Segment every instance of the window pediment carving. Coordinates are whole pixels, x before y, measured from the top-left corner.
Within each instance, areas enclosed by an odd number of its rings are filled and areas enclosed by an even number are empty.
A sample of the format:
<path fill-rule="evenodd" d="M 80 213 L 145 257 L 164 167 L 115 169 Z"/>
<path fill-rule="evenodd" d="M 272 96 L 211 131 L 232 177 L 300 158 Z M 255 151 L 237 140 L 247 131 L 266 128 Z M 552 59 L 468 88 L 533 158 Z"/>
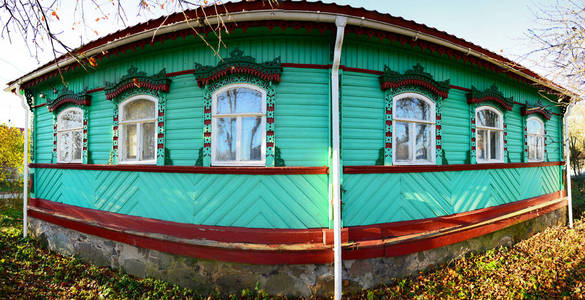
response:
<path fill-rule="evenodd" d="M 198 63 L 195 64 L 195 70 L 194 74 L 196 78 L 198 86 L 202 88 L 209 83 L 219 80 L 232 75 L 252 75 L 266 81 L 273 82 L 280 82 L 282 68 L 280 60 L 280 56 L 269 62 L 257 63 L 255 58 L 251 56 L 244 56 L 242 50 L 236 49 L 230 53 L 230 57 L 225 58 L 215 66 L 204 66 Z"/>
<path fill-rule="evenodd" d="M 169 92 L 170 84 L 171 80 L 166 75 L 166 70 L 164 67 L 159 73 L 149 76 L 145 72 L 139 71 L 134 65 L 128 69 L 128 73 L 120 78 L 120 80 L 116 83 L 104 82 L 106 97 L 108 101 L 118 96 L 124 92 L 133 89 L 145 89 L 155 91 Z"/>
<path fill-rule="evenodd" d="M 401 73 L 392 70 L 386 65 L 384 68 L 384 73 L 379 78 L 382 90 L 395 89 L 404 87 L 415 86 L 426 89 L 433 94 L 443 99 L 447 98 L 450 90 L 450 80 L 448 79 L 444 81 L 436 81 L 430 73 L 424 71 L 424 69 L 420 64 L 416 64 L 412 69 L 408 70 L 401 74 Z"/>

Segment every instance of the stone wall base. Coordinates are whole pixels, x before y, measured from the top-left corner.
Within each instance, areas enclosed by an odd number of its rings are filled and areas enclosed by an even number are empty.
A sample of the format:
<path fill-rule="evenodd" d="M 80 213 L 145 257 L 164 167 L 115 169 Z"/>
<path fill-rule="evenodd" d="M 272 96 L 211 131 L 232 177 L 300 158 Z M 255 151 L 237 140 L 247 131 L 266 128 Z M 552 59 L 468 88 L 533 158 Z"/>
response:
<path fill-rule="evenodd" d="M 29 218 L 29 233 L 50 249 L 66 255 L 72 255 L 99 266 L 107 266 L 116 269 L 121 268 L 126 272 L 135 276 L 160 278 L 194 290 L 202 294 L 208 294 L 214 290 L 224 293 L 237 293 L 245 288 L 253 288 L 257 283 L 270 294 L 307 297 L 315 295 L 330 296 L 333 291 L 333 264 L 271 265 L 257 265 L 205 260 L 189 257 L 180 256 L 134 246 L 86 234 L 34 218 Z M 365 289 L 389 282 L 392 278 L 408 276 L 460 257 L 471 251 L 480 251 L 500 246 L 509 246 L 551 226 L 566 224 L 566 207 L 483 236 L 446 246 L 403 256 L 343 261 L 344 291 Z"/>

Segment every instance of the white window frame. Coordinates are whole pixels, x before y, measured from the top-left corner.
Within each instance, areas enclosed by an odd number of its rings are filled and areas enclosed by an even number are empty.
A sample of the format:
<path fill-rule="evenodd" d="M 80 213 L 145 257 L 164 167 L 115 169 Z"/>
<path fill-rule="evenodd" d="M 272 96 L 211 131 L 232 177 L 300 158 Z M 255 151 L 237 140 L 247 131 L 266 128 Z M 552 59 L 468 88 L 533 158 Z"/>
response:
<path fill-rule="evenodd" d="M 536 117 L 528 117 L 526 121 L 527 145 L 526 143 L 527 151 L 527 158 L 528 162 L 543 162 L 545 157 L 545 133 L 544 135 L 545 128 L 544 123 L 540 118 Z M 542 139 L 543 146 L 541 155 L 542 159 L 530 159 L 530 145 L 527 138 L 531 136 L 536 137 L 541 137 Z M 542 130 L 542 134 L 538 134 L 530 133 L 528 130 L 528 122 L 531 120 L 537 120 L 538 122 L 541 126 Z"/>
<path fill-rule="evenodd" d="M 476 131 L 475 130 L 476 151 L 476 159 L 477 163 L 504 163 L 504 142 L 503 135 L 504 137 L 503 118 L 503 114 L 497 109 L 493 107 L 489 106 L 481 106 L 475 109 Z M 500 154 L 500 159 L 479 159 L 478 142 L 478 134 L 479 130 L 485 130 L 488 132 L 486 136 L 488 137 L 486 140 L 486 149 L 488 149 L 487 154 L 489 155 L 490 144 L 489 133 L 490 131 L 494 131 L 499 132 L 500 144 L 499 150 Z M 498 122 L 497 127 L 480 126 L 479 122 L 478 113 L 483 110 L 488 110 L 493 112 L 497 114 L 498 118 Z"/>
<path fill-rule="evenodd" d="M 82 163 L 83 157 L 83 141 L 84 137 L 83 128 L 83 121 L 84 117 L 83 114 L 83 110 L 77 107 L 70 107 L 60 112 L 57 117 L 57 163 Z M 75 131 L 80 131 L 82 138 L 80 148 L 82 152 L 81 154 L 81 158 L 77 160 L 65 161 L 60 160 L 60 152 L 62 151 L 61 146 L 61 140 L 60 142 L 61 133 L 68 132 L 73 132 Z M 61 119 L 64 114 L 69 111 L 77 111 L 81 113 L 81 127 L 72 128 L 66 129 L 61 129 Z M 73 145 L 73 140 L 71 142 Z"/>
<path fill-rule="evenodd" d="M 158 99 L 150 95 L 141 94 L 130 97 L 119 103 L 118 124 L 118 128 L 119 136 L 118 140 L 119 158 L 119 164 L 156 164 L 157 157 L 156 152 L 157 154 L 158 118 Z M 123 120 L 125 106 L 137 100 L 143 100 L 141 99 L 151 101 L 154 103 L 154 116 L 151 118 L 147 118 L 138 120 L 126 121 Z M 142 124 L 151 122 L 154 121 L 154 152 L 154 159 L 150 160 L 141 160 L 143 147 L 142 132 Z M 137 160 L 125 160 L 126 155 L 125 151 L 126 147 L 125 131 L 124 128 L 128 124 L 136 124 L 137 148 Z"/>
<path fill-rule="evenodd" d="M 393 130 L 392 141 L 392 159 L 394 165 L 432 165 L 436 164 L 436 107 L 434 102 L 422 94 L 416 93 L 403 93 L 393 97 L 393 103 L 392 114 L 393 118 L 392 123 Z M 425 102 L 430 106 L 430 120 L 424 120 L 400 118 L 395 117 L 397 111 L 396 106 L 397 102 L 404 98 L 416 98 Z M 415 157 L 416 147 L 415 149 L 416 135 L 415 128 L 416 124 L 425 124 L 431 126 L 430 135 L 431 139 L 430 144 L 430 160 L 424 161 L 417 161 Z M 409 129 L 409 147 L 410 151 L 409 153 L 410 161 L 399 161 L 397 160 L 396 123 L 399 122 L 408 123 Z"/>
<path fill-rule="evenodd" d="M 211 166 L 265 166 L 266 146 L 266 91 L 263 89 L 255 85 L 244 83 L 225 85 L 213 93 L 212 98 L 212 127 L 211 150 Z M 261 108 L 263 112 L 259 113 L 245 113 L 223 114 L 217 114 L 217 96 L 222 93 L 234 88 L 246 88 L 260 92 L 262 96 Z M 262 135 L 261 146 L 261 160 L 257 161 L 241 161 L 241 123 L 243 117 L 258 117 L 258 116 L 262 117 L 261 128 Z M 230 117 L 237 118 L 236 125 L 236 131 L 238 132 L 236 142 L 236 160 L 232 161 L 216 161 L 217 122 L 217 118 L 226 118 Z"/>

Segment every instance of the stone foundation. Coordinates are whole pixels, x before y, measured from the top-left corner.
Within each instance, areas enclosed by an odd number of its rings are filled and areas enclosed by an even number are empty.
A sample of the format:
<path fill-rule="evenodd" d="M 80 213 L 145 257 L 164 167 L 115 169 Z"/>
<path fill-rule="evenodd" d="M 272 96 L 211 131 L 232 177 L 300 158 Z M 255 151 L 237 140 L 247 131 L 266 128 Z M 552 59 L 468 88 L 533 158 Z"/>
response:
<path fill-rule="evenodd" d="M 122 268 L 125 272 L 140 277 L 153 277 L 163 279 L 194 290 L 202 294 L 209 294 L 213 289 L 225 293 L 236 293 L 245 288 L 253 288 L 257 283 L 270 294 L 308 297 L 314 295 L 330 296 L 333 291 L 333 264 L 315 265 L 257 265 L 205 260 L 169 254 L 163 252 L 133 246 L 82 233 L 34 218 L 29 218 L 29 225 L 30 234 L 41 241 L 46 247 L 66 255 L 74 255 L 95 265 L 111 267 L 115 269 Z M 451 245 L 398 257 L 388 257 L 359 260 L 343 260 L 344 291 L 370 288 L 388 282 L 391 278 L 408 276 L 460 257 L 471 251 L 480 251 L 500 246 L 509 246 L 550 226 L 566 224 L 566 208 L 562 208 L 522 223 L 482 236 Z"/>

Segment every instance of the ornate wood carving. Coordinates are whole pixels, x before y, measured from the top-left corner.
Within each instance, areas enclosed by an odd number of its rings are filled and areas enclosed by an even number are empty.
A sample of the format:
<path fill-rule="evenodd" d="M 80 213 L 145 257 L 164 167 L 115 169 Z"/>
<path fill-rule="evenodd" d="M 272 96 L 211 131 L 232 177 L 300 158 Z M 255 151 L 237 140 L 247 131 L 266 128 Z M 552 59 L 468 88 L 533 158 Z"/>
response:
<path fill-rule="evenodd" d="M 217 66 L 206 66 L 196 63 L 194 74 L 196 78 L 198 86 L 202 88 L 210 83 L 231 75 L 252 75 L 260 79 L 271 82 L 280 82 L 280 80 L 282 69 L 280 57 L 276 57 L 272 62 L 257 63 L 255 58 L 248 56 L 244 56 L 242 50 L 236 49 L 230 53 L 230 57 L 224 59 L 217 64 Z"/>
<path fill-rule="evenodd" d="M 505 97 L 494 83 L 491 87 L 482 91 L 479 90 L 473 86 L 472 87 L 471 91 L 468 95 L 468 104 L 476 103 L 480 103 L 484 102 L 489 101 L 493 102 L 499 105 L 503 109 L 511 111 L 514 104 L 513 97 Z"/>
<path fill-rule="evenodd" d="M 117 83 L 104 82 L 106 97 L 106 99 L 111 100 L 127 90 L 134 89 L 143 89 L 155 91 L 169 92 L 170 84 L 171 80 L 166 77 L 166 69 L 163 68 L 159 73 L 149 76 L 144 72 L 140 71 L 134 66 L 131 66 L 126 75 L 122 76 Z"/>
<path fill-rule="evenodd" d="M 448 97 L 450 86 L 450 82 L 448 79 L 444 81 L 436 81 L 431 74 L 425 72 L 423 67 L 419 64 L 416 64 L 413 68 L 402 74 L 392 70 L 386 65 L 384 69 L 384 73 L 379 77 L 382 90 L 392 89 L 396 89 L 404 87 L 410 87 L 414 86 L 426 89 L 426 90 L 443 99 Z"/>

